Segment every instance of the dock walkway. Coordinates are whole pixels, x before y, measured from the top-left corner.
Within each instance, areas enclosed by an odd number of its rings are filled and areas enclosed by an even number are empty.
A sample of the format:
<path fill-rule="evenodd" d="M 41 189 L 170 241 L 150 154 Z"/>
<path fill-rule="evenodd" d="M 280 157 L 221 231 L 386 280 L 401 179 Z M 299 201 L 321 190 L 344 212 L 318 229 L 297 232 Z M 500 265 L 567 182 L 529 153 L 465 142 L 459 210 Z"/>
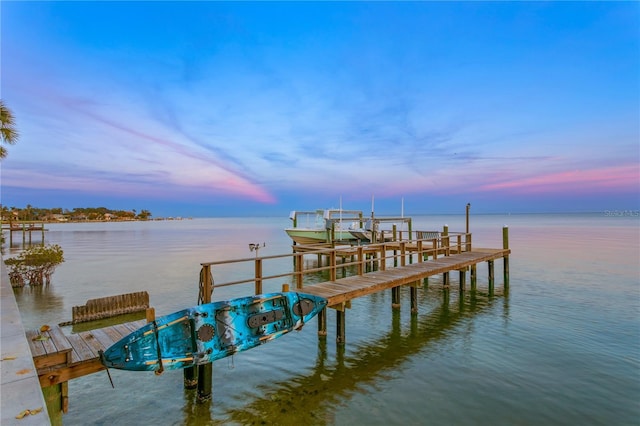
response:
<path fill-rule="evenodd" d="M 32 353 L 41 387 L 45 387 L 63 383 L 82 376 L 106 369 L 99 360 L 99 350 L 105 350 L 124 337 L 146 324 L 145 319 L 132 322 L 124 323 L 98 329 L 65 335 L 60 327 L 54 326 L 43 332 L 39 330 L 27 330 L 26 335 Z"/>
<path fill-rule="evenodd" d="M 329 307 L 338 306 L 353 299 L 384 290 L 414 283 L 434 275 L 446 273 L 452 271 L 458 271 L 485 261 L 491 261 L 509 255 L 510 249 L 474 249 L 469 252 L 464 252 L 422 262 L 377 271 L 306 286 L 303 287 L 303 292 L 327 298 Z"/>

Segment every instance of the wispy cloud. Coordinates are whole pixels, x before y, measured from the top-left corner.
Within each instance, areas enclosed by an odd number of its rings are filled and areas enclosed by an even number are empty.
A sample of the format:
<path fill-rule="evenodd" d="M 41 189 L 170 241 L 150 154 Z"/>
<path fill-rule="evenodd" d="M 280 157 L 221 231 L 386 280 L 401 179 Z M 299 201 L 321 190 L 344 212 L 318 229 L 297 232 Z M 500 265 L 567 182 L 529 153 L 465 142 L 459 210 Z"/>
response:
<path fill-rule="evenodd" d="M 151 196 L 171 202 L 177 198 L 206 197 L 287 206 L 309 193 L 326 198 L 412 195 L 421 200 L 433 194 L 460 196 L 482 192 L 508 197 L 515 191 L 554 195 L 608 189 L 612 191 L 637 191 L 638 172 L 628 158 L 638 158 L 638 84 L 637 33 L 629 30 L 629 19 L 611 25 L 606 35 L 592 20 L 594 11 L 584 5 L 536 9 L 534 13 L 567 14 L 580 21 L 582 32 L 567 34 L 567 28 L 545 26 L 562 19 L 531 21 L 526 27 L 503 18 L 511 14 L 474 14 L 478 6 L 488 11 L 529 10 L 529 4 L 444 5 L 436 3 L 307 4 L 285 3 L 273 8 L 219 3 L 159 4 L 153 19 L 139 20 L 140 8 L 126 2 L 49 4 L 9 2 L 3 10 L 3 94 L 18 116 L 22 137 L 3 164 L 3 186 L 88 193 Z M 112 17 L 114 21 L 90 25 L 93 8 Z M 170 32 L 158 23 L 168 15 L 178 24 Z M 605 6 L 637 15 L 638 11 L 623 3 Z M 316 18 L 302 25 L 298 18 L 306 14 Z M 64 22 L 67 33 L 56 32 L 57 22 Z M 602 61 L 602 55 L 615 57 L 616 61 Z"/>

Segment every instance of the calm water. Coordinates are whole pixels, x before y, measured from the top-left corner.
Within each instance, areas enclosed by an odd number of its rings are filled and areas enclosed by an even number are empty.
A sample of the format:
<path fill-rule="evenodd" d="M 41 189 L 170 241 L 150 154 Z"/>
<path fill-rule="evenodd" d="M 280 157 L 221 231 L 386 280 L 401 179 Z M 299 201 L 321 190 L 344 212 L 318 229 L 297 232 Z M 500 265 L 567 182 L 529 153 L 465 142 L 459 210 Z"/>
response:
<path fill-rule="evenodd" d="M 460 295 L 454 273 L 450 292 L 444 292 L 437 277 L 419 292 L 419 315 L 411 317 L 408 291 L 403 291 L 403 308 L 393 312 L 390 291 L 355 300 L 347 315 L 347 344 L 342 348 L 335 344 L 335 315 L 331 309 L 328 316 L 329 335 L 325 342 L 317 339 L 315 321 L 302 330 L 255 349 L 214 363 L 213 400 L 205 404 L 195 403 L 195 392 L 183 390 L 181 370 L 161 374 L 111 371 L 116 388 L 112 389 L 105 372 L 71 381 L 69 413 L 64 416 L 65 425 L 158 424 L 162 425 L 239 424 L 326 425 L 449 424 L 533 425 L 546 424 L 640 425 L 640 225 L 638 216 L 613 217 L 602 214 L 549 215 L 471 216 L 475 247 L 501 247 L 503 225 L 509 225 L 512 253 L 510 292 L 502 293 L 502 261 L 496 261 L 496 293 L 488 296 L 486 265 L 478 266 L 478 290 Z M 45 240 L 63 246 L 66 262 L 57 268 L 50 287 L 17 291 L 17 300 L 27 328 L 70 320 L 72 306 L 84 304 L 88 299 L 146 290 L 159 316 L 196 304 L 200 262 L 252 257 L 248 243 L 266 243 L 259 253 L 262 257 L 290 252 L 290 242 L 282 229 L 289 224 L 286 218 L 231 218 L 139 223 L 51 224 Z M 414 216 L 414 229 L 438 229 L 447 223 L 451 232 L 464 230 L 464 216 Z M 252 265 L 213 271 L 216 283 L 249 277 Z M 215 289 L 214 300 L 252 294 L 252 284 Z M 265 291 L 278 291 L 284 280 L 266 284 Z M 290 270 L 289 261 L 276 262 L 279 269 Z"/>

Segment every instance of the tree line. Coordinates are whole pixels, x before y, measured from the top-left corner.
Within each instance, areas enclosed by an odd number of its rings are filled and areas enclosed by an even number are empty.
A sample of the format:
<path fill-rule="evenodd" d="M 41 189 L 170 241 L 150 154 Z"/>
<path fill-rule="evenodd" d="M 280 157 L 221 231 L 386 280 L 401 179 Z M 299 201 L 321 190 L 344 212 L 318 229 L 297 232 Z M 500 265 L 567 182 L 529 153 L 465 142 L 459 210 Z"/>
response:
<path fill-rule="evenodd" d="M 71 210 L 58 207 L 56 208 L 39 208 L 28 205 L 23 208 L 2 206 L 1 211 L 2 221 L 45 221 L 49 222 L 64 221 L 85 221 L 126 220 L 147 220 L 151 218 L 152 214 L 149 210 L 143 209 L 138 213 L 136 209 L 128 210 L 115 210 L 102 207 L 75 208 Z"/>

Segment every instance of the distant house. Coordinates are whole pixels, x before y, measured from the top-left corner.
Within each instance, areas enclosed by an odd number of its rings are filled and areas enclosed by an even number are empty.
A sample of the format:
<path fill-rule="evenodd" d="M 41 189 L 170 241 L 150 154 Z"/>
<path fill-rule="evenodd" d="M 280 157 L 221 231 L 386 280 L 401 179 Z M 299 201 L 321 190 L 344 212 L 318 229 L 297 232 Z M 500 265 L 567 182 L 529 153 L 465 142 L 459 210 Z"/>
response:
<path fill-rule="evenodd" d="M 103 217 L 104 217 L 104 220 L 109 221 L 118 217 L 110 213 L 105 213 Z"/>
<path fill-rule="evenodd" d="M 65 222 L 69 220 L 68 217 L 62 214 L 53 214 L 51 215 L 50 216 L 50 220 L 53 220 L 61 222 Z"/>

